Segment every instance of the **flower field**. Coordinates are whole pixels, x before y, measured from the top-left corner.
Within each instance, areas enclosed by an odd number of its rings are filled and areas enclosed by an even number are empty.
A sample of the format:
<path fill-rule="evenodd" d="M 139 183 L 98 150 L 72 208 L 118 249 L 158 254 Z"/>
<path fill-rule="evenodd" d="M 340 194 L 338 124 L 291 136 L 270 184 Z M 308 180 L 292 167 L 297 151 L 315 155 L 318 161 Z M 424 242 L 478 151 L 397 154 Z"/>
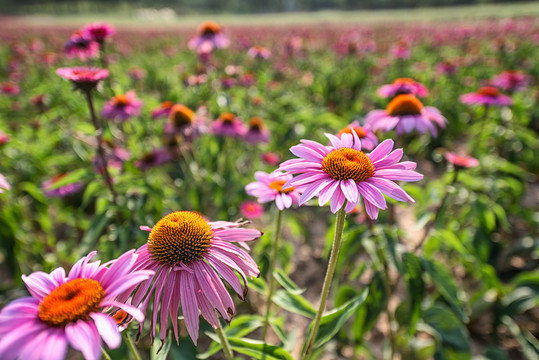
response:
<path fill-rule="evenodd" d="M 0 27 L 0 359 L 497 359 L 539 359 L 538 264 L 539 174 L 539 23 L 534 16 L 470 21 L 259 25 L 226 25 L 206 20 L 197 26 L 139 28 L 95 22 L 77 26 L 33 26 L 5 18 Z"/>

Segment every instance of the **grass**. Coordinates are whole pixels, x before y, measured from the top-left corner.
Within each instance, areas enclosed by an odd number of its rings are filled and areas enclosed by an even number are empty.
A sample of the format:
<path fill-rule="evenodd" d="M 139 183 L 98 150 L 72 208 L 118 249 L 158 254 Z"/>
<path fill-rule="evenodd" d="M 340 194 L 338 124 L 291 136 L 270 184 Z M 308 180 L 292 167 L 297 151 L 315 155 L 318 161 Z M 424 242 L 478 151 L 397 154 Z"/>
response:
<path fill-rule="evenodd" d="M 38 26 L 57 25 L 76 26 L 97 20 L 105 21 L 118 26 L 133 27 L 145 26 L 150 27 L 170 27 L 187 26 L 192 27 L 209 18 L 225 25 L 285 25 L 319 23 L 365 23 L 398 22 L 461 21 L 494 18 L 503 18 L 525 16 L 539 17 L 539 1 L 501 4 L 492 4 L 450 7 L 380 10 L 348 11 L 331 11 L 278 13 L 264 14 L 246 14 L 178 15 L 172 19 L 142 19 L 136 15 L 138 9 L 131 7 L 125 7 L 113 13 L 88 13 L 69 15 L 29 15 L 18 17 L 20 21 Z"/>

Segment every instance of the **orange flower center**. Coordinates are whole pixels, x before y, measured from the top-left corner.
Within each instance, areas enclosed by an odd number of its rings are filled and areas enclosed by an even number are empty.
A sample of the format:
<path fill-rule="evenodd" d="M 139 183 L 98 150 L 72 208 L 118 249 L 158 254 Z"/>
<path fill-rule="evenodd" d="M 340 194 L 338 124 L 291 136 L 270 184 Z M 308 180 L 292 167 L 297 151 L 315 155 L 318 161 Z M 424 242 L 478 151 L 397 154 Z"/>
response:
<path fill-rule="evenodd" d="M 359 126 L 349 126 L 344 129 L 343 129 L 338 133 L 338 137 L 346 133 L 348 134 L 352 134 L 352 130 L 354 130 L 359 138 L 362 138 L 366 137 L 367 133 L 365 129 L 363 127 Z"/>
<path fill-rule="evenodd" d="M 201 258 L 208 251 L 213 235 L 213 230 L 208 222 L 200 215 L 194 212 L 188 211 L 179 211 L 170 214 L 164 217 L 155 225 L 150 233 L 148 241 L 148 249 L 153 259 L 165 264 L 172 266 L 181 262 L 186 265 Z"/>
<path fill-rule="evenodd" d="M 119 310 L 113 315 L 112 316 L 115 321 L 118 325 L 121 325 L 127 319 L 129 314 L 125 311 L 123 310 Z"/>
<path fill-rule="evenodd" d="M 398 78 L 394 80 L 393 84 L 397 85 L 402 84 L 414 84 L 416 83 L 413 79 L 409 78 Z"/>
<path fill-rule="evenodd" d="M 92 312 L 99 311 L 100 304 L 105 296 L 105 292 L 100 283 L 96 280 L 79 278 L 70 281 L 61 285 L 49 293 L 42 301 L 39 305 L 38 316 L 43 322 L 53 326 L 63 326 L 81 320 L 87 320 Z"/>
<path fill-rule="evenodd" d="M 222 114 L 221 115 L 219 118 L 222 122 L 232 124 L 235 118 L 235 116 L 233 113 L 227 112 Z"/>
<path fill-rule="evenodd" d="M 288 193 L 292 192 L 295 188 L 294 187 L 290 187 L 286 189 L 283 190 L 283 185 L 288 181 L 282 180 L 275 180 L 271 182 L 268 184 L 269 188 L 273 189 L 281 193 Z"/>
<path fill-rule="evenodd" d="M 483 95 L 494 97 L 498 96 L 500 93 L 498 89 L 494 87 L 490 86 L 483 86 L 485 87 L 480 87 L 477 93 Z"/>
<path fill-rule="evenodd" d="M 197 32 L 201 35 L 213 35 L 221 32 L 221 26 L 216 23 L 212 21 L 204 21 L 199 27 Z"/>
<path fill-rule="evenodd" d="M 397 96 L 387 105 L 386 110 L 389 115 L 392 116 L 417 115 L 420 114 L 423 108 L 423 105 L 415 96 L 407 94 L 402 94 Z"/>
<path fill-rule="evenodd" d="M 352 179 L 357 183 L 365 180 L 373 176 L 375 170 L 371 161 L 367 155 L 361 151 L 349 148 L 341 148 L 332 151 L 322 160 L 322 170 L 336 180 L 347 180 Z"/>
<path fill-rule="evenodd" d="M 169 114 L 169 120 L 175 127 L 179 128 L 190 125 L 193 123 L 195 117 L 195 113 L 187 107 L 181 104 L 173 105 Z"/>
<path fill-rule="evenodd" d="M 251 130 L 261 130 L 263 127 L 264 129 L 264 121 L 259 117 L 252 117 L 249 122 L 249 126 Z"/>
<path fill-rule="evenodd" d="M 129 100 L 126 95 L 116 95 L 113 99 L 114 106 L 117 107 L 124 107 L 128 105 L 129 101 Z"/>

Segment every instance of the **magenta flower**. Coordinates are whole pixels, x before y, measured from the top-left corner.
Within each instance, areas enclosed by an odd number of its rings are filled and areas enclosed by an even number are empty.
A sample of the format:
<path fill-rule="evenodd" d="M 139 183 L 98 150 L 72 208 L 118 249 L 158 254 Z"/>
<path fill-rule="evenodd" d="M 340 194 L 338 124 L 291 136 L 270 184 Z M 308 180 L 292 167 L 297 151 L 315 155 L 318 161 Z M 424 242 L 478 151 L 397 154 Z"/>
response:
<path fill-rule="evenodd" d="M 53 197 L 65 197 L 71 195 L 80 191 L 84 186 L 84 182 L 76 182 L 68 184 L 55 188 L 53 188 L 55 184 L 64 178 L 68 175 L 68 173 L 64 173 L 55 176 L 52 178 L 42 183 L 42 188 L 46 196 Z"/>
<path fill-rule="evenodd" d="M 252 46 L 252 47 L 248 49 L 247 54 L 249 57 L 257 59 L 262 59 L 266 60 L 270 58 L 271 56 L 271 51 L 268 49 L 264 47 L 260 46 Z"/>
<path fill-rule="evenodd" d="M 408 59 L 411 55 L 411 47 L 409 43 L 407 41 L 403 40 L 399 40 L 398 42 L 391 47 L 390 51 L 393 56 L 397 59 Z"/>
<path fill-rule="evenodd" d="M 387 84 L 380 87 L 377 92 L 381 97 L 388 98 L 392 98 L 398 95 L 403 94 L 410 94 L 419 97 L 424 97 L 428 95 L 428 91 L 426 87 L 422 84 L 412 79 L 408 78 L 399 78 L 394 80 L 392 84 Z"/>
<path fill-rule="evenodd" d="M 262 171 L 257 171 L 254 176 L 257 181 L 249 183 L 245 188 L 247 194 L 258 198 L 258 203 L 264 203 L 274 201 L 279 210 L 283 210 L 292 206 L 292 204 L 298 204 L 300 198 L 301 190 L 295 187 L 282 188 L 288 181 L 292 180 L 293 176 L 289 174 L 284 174 L 280 171 L 277 170 L 269 174 Z"/>
<path fill-rule="evenodd" d="M 509 106 L 512 104 L 512 100 L 509 96 L 501 94 L 497 88 L 490 86 L 484 86 L 479 88 L 477 92 L 464 94 L 460 96 L 460 102 L 464 104 L 475 104 L 487 106 L 495 105 L 496 106 Z"/>
<path fill-rule="evenodd" d="M 86 37 L 80 32 L 75 32 L 66 43 L 64 47 L 64 52 L 68 58 L 72 58 L 76 57 L 84 61 L 87 59 L 96 58 L 99 53 L 99 44 L 91 39 Z"/>
<path fill-rule="evenodd" d="M 6 190 L 10 190 L 11 188 L 10 184 L 7 181 L 4 176 L 5 175 L 0 174 L 0 193 L 3 193 L 5 189 Z"/>
<path fill-rule="evenodd" d="M 446 160 L 451 163 L 457 167 L 464 168 L 470 168 L 475 167 L 479 165 L 479 160 L 473 157 L 460 155 L 450 152 L 446 152 L 445 155 Z"/>
<path fill-rule="evenodd" d="M 102 114 L 103 118 L 112 120 L 125 121 L 131 118 L 131 117 L 138 116 L 142 107 L 142 102 L 136 97 L 136 93 L 133 91 L 129 91 L 124 94 L 116 95 L 110 100 L 106 103 L 102 110 Z"/>
<path fill-rule="evenodd" d="M 379 130 L 386 132 L 396 128 L 397 135 L 409 133 L 415 130 L 420 133 L 424 133 L 428 130 L 435 138 L 437 135 L 437 129 L 435 125 L 444 128 L 447 120 L 436 108 L 429 106 L 424 107 L 422 103 L 415 96 L 404 94 L 396 96 L 387 106 L 385 110 L 374 110 L 369 112 L 365 119 L 365 125 L 374 131 Z"/>
<path fill-rule="evenodd" d="M 261 157 L 262 161 L 266 164 L 271 166 L 275 166 L 279 163 L 280 159 L 279 155 L 275 153 L 271 152 L 266 152 L 261 155 Z"/>
<path fill-rule="evenodd" d="M 247 277 L 258 276 L 259 272 L 257 265 L 245 251 L 233 244 L 237 242 L 241 247 L 248 248 L 243 242 L 254 240 L 262 235 L 258 230 L 239 228 L 244 224 L 224 221 L 210 222 L 198 213 L 187 211 L 178 211 L 165 216 L 152 228 L 144 226 L 142 230 L 150 231 L 148 242 L 137 250 L 138 257 L 137 261 L 138 269 L 146 269 L 155 270 L 155 277 L 141 282 L 132 300 L 133 305 L 145 311 L 153 293 L 153 304 L 151 328 L 151 339 L 155 338 L 158 319 L 159 315 L 159 338 L 165 341 L 170 315 L 175 336 L 178 342 L 178 310 L 181 305 L 187 331 L 196 345 L 199 333 L 199 313 L 215 328 L 219 327 L 219 321 L 215 310 L 227 321 L 231 320 L 235 312 L 233 300 L 222 282 L 220 276 L 227 282 L 243 301 L 247 295 Z M 236 274 L 241 275 L 242 284 Z"/>
<path fill-rule="evenodd" d="M 200 54 L 205 54 L 209 53 L 215 49 L 224 48 L 228 47 L 230 42 L 228 38 L 222 31 L 221 26 L 216 23 L 212 21 L 204 21 L 199 27 L 197 31 L 197 35 L 189 41 L 188 45 L 190 49 L 194 49 Z"/>
<path fill-rule="evenodd" d="M 99 81 L 103 80 L 109 76 L 109 70 L 92 67 L 76 67 L 72 68 L 61 68 L 57 69 L 56 73 L 65 79 L 69 80 L 74 84 L 76 88 L 81 90 L 88 91 L 96 87 Z"/>
<path fill-rule="evenodd" d="M 15 96 L 19 94 L 20 94 L 20 87 L 16 83 L 9 81 L 0 84 L 0 90 L 2 94 L 11 96 Z"/>
<path fill-rule="evenodd" d="M 8 143 L 10 140 L 10 139 L 9 135 L 5 133 L 0 130 L 0 145 Z"/>
<path fill-rule="evenodd" d="M 243 137 L 247 131 L 241 119 L 237 117 L 232 113 L 226 112 L 219 116 L 212 124 L 212 130 L 215 135 L 225 136 L 232 137 Z"/>
<path fill-rule="evenodd" d="M 240 211 L 243 217 L 244 217 L 248 219 L 256 219 L 262 216 L 263 212 L 264 211 L 262 206 L 258 203 L 254 201 L 245 201 L 240 204 Z"/>
<path fill-rule="evenodd" d="M 19 359 L 23 360 L 40 359 L 53 359 L 60 360 L 65 358 L 68 346 L 80 351 L 85 359 L 100 359 L 102 342 L 106 343 L 109 348 L 118 348 L 122 342 L 117 323 L 107 310 L 112 309 L 121 309 L 142 323 L 144 319 L 143 313 L 134 307 L 116 301 L 118 295 L 151 276 L 154 272 L 145 270 L 137 271 L 133 269 L 137 255 L 129 251 L 113 262 L 101 265 L 99 261 L 89 262 L 96 252 L 91 253 L 77 262 L 66 277 L 64 268 L 58 268 L 51 273 L 37 272 L 22 277 L 31 296 L 18 299 L 5 306 L 0 313 L 0 353 L 3 359 Z"/>
<path fill-rule="evenodd" d="M 354 131 L 352 134 L 343 134 L 341 139 L 331 134 L 326 134 L 332 146 L 326 146 L 310 140 L 301 140 L 302 144 L 291 147 L 290 151 L 300 158 L 286 161 L 280 165 L 279 170 L 283 170 L 290 174 L 299 174 L 283 186 L 284 190 L 290 186 L 302 186 L 303 192 L 299 200 L 301 206 L 315 196 L 319 196 L 319 205 L 322 206 L 330 200 L 330 209 L 334 214 L 343 207 L 346 201 L 345 211 L 351 212 L 360 201 L 363 195 L 366 212 L 372 220 L 377 218 L 379 209 L 386 209 L 387 205 L 383 194 L 400 201 L 415 202 L 402 188 L 393 182 L 393 180 L 408 181 L 417 181 L 422 179 L 423 175 L 414 171 L 417 164 L 407 161 L 399 163 L 403 155 L 402 148 L 392 151 L 394 143 L 389 138 L 380 144 L 368 155 L 361 151 L 361 142 Z"/>
<path fill-rule="evenodd" d="M 507 70 L 493 77 L 491 83 L 498 88 L 506 91 L 513 92 L 526 89 L 529 85 L 530 81 L 530 77 L 521 71 L 519 70 Z"/>
<path fill-rule="evenodd" d="M 171 155 L 166 149 L 160 148 L 158 149 L 154 149 L 150 152 L 146 153 L 139 159 L 134 162 L 134 166 L 142 170 L 147 170 L 154 167 L 159 166 L 171 160 Z"/>
<path fill-rule="evenodd" d="M 354 121 L 348 126 L 340 131 L 337 135 L 340 139 L 344 133 L 352 134 L 352 131 L 354 131 L 360 140 L 363 148 L 367 150 L 371 150 L 378 144 L 378 140 L 375 134 L 368 129 L 360 126 L 358 120 Z"/>
<path fill-rule="evenodd" d="M 152 119 L 156 119 L 164 117 L 168 117 L 169 114 L 174 104 L 172 101 L 165 101 L 158 105 L 159 106 L 154 109 L 151 110 L 151 115 Z"/>
<path fill-rule="evenodd" d="M 203 133 L 207 132 L 206 121 L 206 107 L 200 107 L 195 114 L 195 112 L 183 104 L 174 104 L 171 108 L 168 114 L 168 121 L 165 125 L 165 134 L 173 136 L 177 135 L 181 135 L 184 140 L 191 141 Z"/>
<path fill-rule="evenodd" d="M 109 37 L 115 34 L 115 29 L 111 25 L 103 23 L 95 23 L 84 26 L 81 32 L 83 37 L 99 43 L 103 43 L 107 37 Z"/>
<path fill-rule="evenodd" d="M 263 143 L 267 143 L 269 140 L 269 131 L 265 125 L 264 121 L 259 117 L 252 117 L 249 121 L 249 127 L 247 131 L 244 136 L 244 140 L 252 144 Z"/>

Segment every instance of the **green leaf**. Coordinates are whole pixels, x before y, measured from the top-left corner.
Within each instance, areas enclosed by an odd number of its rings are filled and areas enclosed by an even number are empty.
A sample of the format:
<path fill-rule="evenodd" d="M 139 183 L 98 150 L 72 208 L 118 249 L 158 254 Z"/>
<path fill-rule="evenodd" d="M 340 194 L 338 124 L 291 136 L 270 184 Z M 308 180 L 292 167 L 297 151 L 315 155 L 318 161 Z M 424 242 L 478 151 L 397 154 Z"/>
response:
<path fill-rule="evenodd" d="M 443 348 L 449 348 L 453 350 L 467 354 L 467 358 L 471 351 L 470 342 L 470 336 L 466 328 L 451 310 L 442 304 L 434 304 L 423 312 L 423 320 L 436 332 L 437 338 L 441 340 L 441 344 Z"/>
<path fill-rule="evenodd" d="M 63 177 L 54 183 L 50 186 L 50 190 L 58 189 L 63 186 L 77 182 L 84 182 L 94 178 L 96 173 L 87 169 L 78 169 L 67 174 Z"/>
<path fill-rule="evenodd" d="M 171 338 L 170 331 L 163 345 L 160 339 L 156 338 L 151 348 L 151 352 L 150 357 L 151 360 L 167 360 L 167 358 L 171 348 Z"/>
<path fill-rule="evenodd" d="M 361 294 L 337 308 L 331 310 L 322 316 L 319 329 L 314 342 L 314 349 L 318 348 L 327 342 L 340 331 L 344 324 L 364 302 L 368 294 L 368 289 L 365 289 Z M 309 338 L 313 324 L 310 325 L 307 337 L 305 338 Z"/>
<path fill-rule="evenodd" d="M 279 284 L 285 288 L 287 292 L 294 295 L 298 295 L 302 294 L 305 290 L 306 289 L 300 289 L 288 276 L 282 269 L 276 269 L 273 273 L 274 278 L 279 282 Z"/>
<path fill-rule="evenodd" d="M 422 268 L 420 259 L 412 253 L 406 253 L 402 255 L 403 269 L 404 272 L 403 277 L 407 286 L 409 302 L 409 316 L 408 320 L 409 326 L 409 334 L 412 335 L 415 331 L 415 327 L 420 316 L 421 310 L 421 303 L 424 298 L 425 292 L 425 287 L 422 278 Z"/>
<path fill-rule="evenodd" d="M 523 351 L 526 358 L 530 360 L 539 360 L 539 341 L 531 334 L 527 331 L 522 329 L 508 316 L 504 315 L 501 319 L 502 323 L 507 326 L 508 330 L 519 343 Z"/>
<path fill-rule="evenodd" d="M 316 310 L 310 302 L 302 296 L 296 294 L 292 294 L 284 290 L 278 290 L 272 298 L 272 301 L 279 306 L 287 311 L 301 315 L 313 319 L 316 315 Z"/>
<path fill-rule="evenodd" d="M 29 194 L 32 198 L 39 202 L 43 204 L 47 204 L 48 202 L 47 198 L 46 197 L 43 193 L 43 191 L 34 184 L 29 182 L 24 182 L 20 184 L 20 189 L 25 192 Z"/>
<path fill-rule="evenodd" d="M 81 241 L 81 245 L 79 249 L 80 254 L 86 254 L 90 250 L 95 247 L 95 243 L 101 234 L 112 218 L 112 212 L 108 210 L 96 216 L 91 223 L 88 229 L 85 233 Z"/>
<path fill-rule="evenodd" d="M 252 357 L 254 359 L 260 359 L 264 358 L 268 360 L 293 360 L 292 356 L 285 350 L 280 347 L 263 343 L 263 342 L 246 338 L 228 338 L 229 343 L 231 348 L 235 351 L 242 354 Z"/>
<path fill-rule="evenodd" d="M 264 295 L 267 293 L 267 287 L 264 280 L 260 278 L 252 278 L 248 279 L 248 289 L 252 289 L 261 294 Z"/>
<path fill-rule="evenodd" d="M 353 326 L 355 339 L 361 342 L 364 335 L 370 331 L 376 322 L 380 313 L 385 310 L 388 296 L 384 277 L 381 272 L 375 272 L 368 288 L 368 296 L 363 305 L 358 308 Z"/>
<path fill-rule="evenodd" d="M 461 302 L 459 301 L 457 293 L 458 289 L 453 280 L 451 273 L 441 264 L 433 260 L 425 259 L 421 259 L 422 265 L 424 269 L 430 276 L 434 285 L 438 288 L 439 292 L 462 322 L 467 322 L 467 317 L 462 308 Z"/>
<path fill-rule="evenodd" d="M 270 318 L 270 325 L 279 338 L 283 344 L 283 348 L 288 351 L 292 351 L 296 343 L 296 336 L 297 328 L 290 331 L 285 330 L 284 325 L 284 317 L 279 317 L 277 318 Z"/>

